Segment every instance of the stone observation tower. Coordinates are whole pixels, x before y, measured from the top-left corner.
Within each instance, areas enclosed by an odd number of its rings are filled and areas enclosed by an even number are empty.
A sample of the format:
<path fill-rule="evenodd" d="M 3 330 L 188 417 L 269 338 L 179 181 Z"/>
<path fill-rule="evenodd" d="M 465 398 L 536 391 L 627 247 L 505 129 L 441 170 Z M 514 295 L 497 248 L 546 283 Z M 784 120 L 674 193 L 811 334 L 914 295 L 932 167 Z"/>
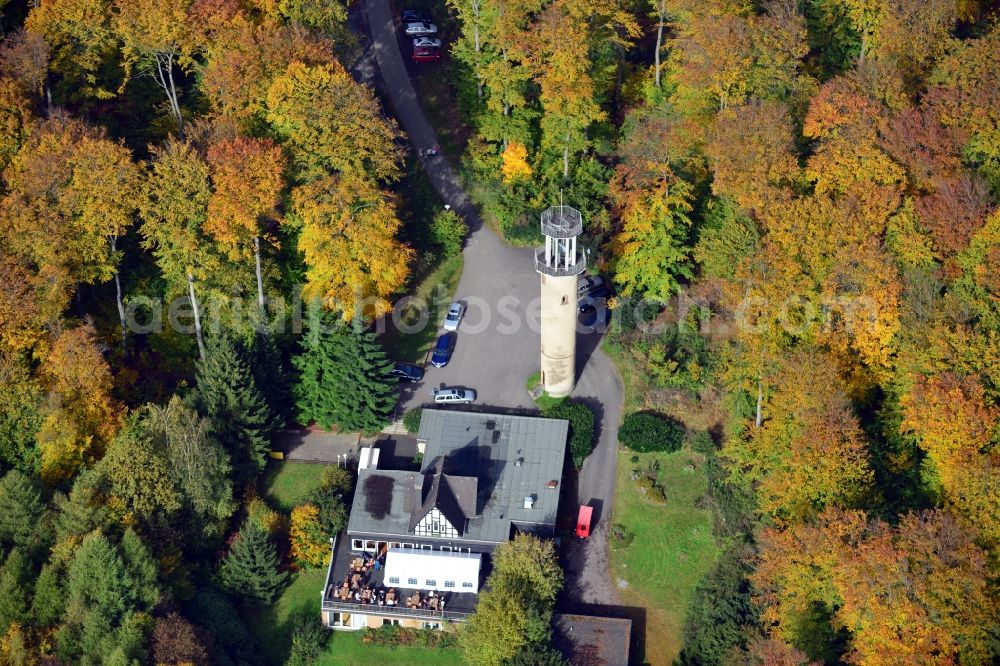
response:
<path fill-rule="evenodd" d="M 541 382 L 546 392 L 554 398 L 570 395 L 575 385 L 575 365 L 578 275 L 585 269 L 585 259 L 577 244 L 577 237 L 582 231 L 582 217 L 580 212 L 572 207 L 559 205 L 549 208 L 541 214 L 541 230 L 545 237 L 545 246 L 535 251 L 535 266 L 541 277 Z"/>

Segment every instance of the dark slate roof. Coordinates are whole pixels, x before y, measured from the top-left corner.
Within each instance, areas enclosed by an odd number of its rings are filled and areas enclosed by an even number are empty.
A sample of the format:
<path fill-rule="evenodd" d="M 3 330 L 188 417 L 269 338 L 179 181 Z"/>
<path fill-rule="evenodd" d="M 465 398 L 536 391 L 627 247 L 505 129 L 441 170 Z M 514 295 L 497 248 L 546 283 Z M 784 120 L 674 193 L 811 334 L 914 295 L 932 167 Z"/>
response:
<path fill-rule="evenodd" d="M 438 479 L 435 501 L 442 513 L 468 517 L 461 539 L 490 543 L 501 543 L 509 539 L 512 526 L 540 526 L 549 529 L 555 525 L 568 429 L 568 421 L 545 418 L 423 409 L 418 439 L 425 443 L 422 473 L 370 469 L 360 470 L 356 495 L 347 532 L 402 537 L 412 534 L 413 514 L 425 510 L 428 498 L 434 495 L 434 478 Z M 532 497 L 532 508 L 524 509 L 524 499 Z M 553 480 L 558 482 L 554 488 L 547 485 Z"/>
<path fill-rule="evenodd" d="M 631 632 L 631 619 L 556 613 L 553 617 L 553 645 L 562 653 L 571 666 L 583 666 L 597 663 L 609 666 L 628 666 Z"/>
<path fill-rule="evenodd" d="M 421 505 L 411 513 L 408 531 L 413 532 L 421 520 L 436 507 L 461 536 L 465 534 L 468 520 L 476 515 L 476 503 L 477 479 L 473 477 L 450 476 L 443 473 L 445 457 L 441 455 L 434 469 L 424 475 Z"/>

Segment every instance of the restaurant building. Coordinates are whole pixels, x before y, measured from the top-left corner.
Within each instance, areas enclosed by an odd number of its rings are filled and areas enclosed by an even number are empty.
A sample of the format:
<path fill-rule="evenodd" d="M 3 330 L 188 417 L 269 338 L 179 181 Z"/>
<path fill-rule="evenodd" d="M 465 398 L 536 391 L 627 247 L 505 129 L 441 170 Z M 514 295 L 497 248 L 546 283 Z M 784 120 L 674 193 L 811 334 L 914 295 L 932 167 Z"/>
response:
<path fill-rule="evenodd" d="M 492 550 L 520 531 L 547 538 L 554 536 L 559 500 L 559 490 L 569 423 L 558 419 L 424 409 L 417 438 L 419 450 L 423 455 L 419 471 L 378 469 L 377 464 L 360 466 L 349 522 L 345 533 L 332 540 L 332 555 L 322 599 L 323 622 L 332 628 L 349 630 L 393 624 L 422 628 L 440 628 L 446 622 L 463 621 L 474 611 L 480 589 L 488 575 Z"/>

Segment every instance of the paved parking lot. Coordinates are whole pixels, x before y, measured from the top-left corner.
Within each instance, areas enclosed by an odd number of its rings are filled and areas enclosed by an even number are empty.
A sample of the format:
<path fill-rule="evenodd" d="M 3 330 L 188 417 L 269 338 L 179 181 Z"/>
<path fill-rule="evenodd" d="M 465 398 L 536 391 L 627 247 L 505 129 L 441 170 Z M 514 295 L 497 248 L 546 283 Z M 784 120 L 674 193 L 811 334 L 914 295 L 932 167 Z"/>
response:
<path fill-rule="evenodd" d="M 430 158 L 421 157 L 430 180 L 442 198 L 468 222 L 471 232 L 464 251 L 464 271 L 454 296 L 470 308 L 458 332 L 456 347 L 447 367 L 439 369 L 427 365 L 424 381 L 402 387 L 399 414 L 407 408 L 431 403 L 431 387 L 445 385 L 472 388 L 479 394 L 475 409 L 535 409 L 524 387 L 526 380 L 540 368 L 540 345 L 537 327 L 528 325 L 528 317 L 534 317 L 541 289 L 530 249 L 510 248 L 484 225 L 444 155 Z M 621 416 L 623 389 L 615 367 L 599 348 L 599 335 L 578 336 L 576 396 L 594 408 L 601 429 L 597 444 L 580 473 L 577 491 L 581 502 L 594 504 L 598 522 L 590 538 L 571 549 L 566 588 L 572 589 L 572 599 L 588 603 L 613 603 L 616 599 L 614 588 L 608 584 L 607 525 L 613 500 L 616 468 L 617 430 Z M 425 150 L 439 143 L 421 108 L 399 48 L 394 20 L 388 0 L 364 0 L 364 11 L 372 41 L 372 50 L 395 114 L 416 152 Z"/>

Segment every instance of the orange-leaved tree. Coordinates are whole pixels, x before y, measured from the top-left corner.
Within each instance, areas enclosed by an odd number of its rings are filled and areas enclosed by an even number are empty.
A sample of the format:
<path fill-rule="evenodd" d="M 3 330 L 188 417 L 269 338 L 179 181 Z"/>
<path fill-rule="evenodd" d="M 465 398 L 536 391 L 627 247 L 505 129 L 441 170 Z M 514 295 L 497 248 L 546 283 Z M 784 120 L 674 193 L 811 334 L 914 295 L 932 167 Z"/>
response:
<path fill-rule="evenodd" d="M 117 286 L 119 254 L 115 242 L 131 225 L 136 206 L 139 172 L 130 152 L 123 144 L 106 138 L 103 133 L 61 114 L 56 114 L 38 126 L 4 172 L 8 192 L 3 201 L 1 216 L 6 226 L 0 232 L 0 241 L 4 248 L 45 276 L 52 286 L 45 292 L 56 302 L 66 303 L 78 283 L 94 284 L 114 278 Z M 117 303 L 124 335 L 124 311 L 119 288 Z"/>
<path fill-rule="evenodd" d="M 827 509 L 814 522 L 794 526 L 786 530 L 766 529 L 760 536 L 760 560 L 752 577 L 766 626 L 816 660 L 837 658 L 831 651 L 836 633 L 843 630 L 849 641 L 848 662 L 867 665 L 985 663 L 988 655 L 990 628 L 997 618 L 997 602 L 988 591 L 986 554 L 975 542 L 975 533 L 960 526 L 946 510 L 904 514 L 896 527 L 866 517 L 863 512 Z"/>
<path fill-rule="evenodd" d="M 259 307 L 263 311 L 265 303 L 261 262 L 261 236 L 273 243 L 275 237 L 268 232 L 267 224 L 280 220 L 277 211 L 280 194 L 284 187 L 285 160 L 280 148 L 269 139 L 239 137 L 234 139 L 216 142 L 207 150 L 207 160 L 210 167 L 213 191 L 208 204 L 204 230 L 215 239 L 233 261 L 243 260 L 252 254 L 254 258 Z"/>

